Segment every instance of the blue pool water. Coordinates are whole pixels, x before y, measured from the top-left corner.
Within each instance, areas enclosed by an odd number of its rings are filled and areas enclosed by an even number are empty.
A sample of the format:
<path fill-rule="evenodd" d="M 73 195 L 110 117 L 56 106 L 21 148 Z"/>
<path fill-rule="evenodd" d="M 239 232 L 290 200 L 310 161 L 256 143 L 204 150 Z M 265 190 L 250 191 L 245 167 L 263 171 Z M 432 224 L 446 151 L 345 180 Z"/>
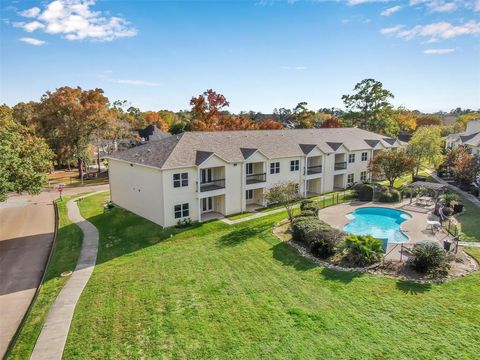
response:
<path fill-rule="evenodd" d="M 400 224 L 412 217 L 410 215 L 402 211 L 394 209 L 374 207 L 367 207 L 365 208 L 360 208 L 347 215 L 347 217 L 352 220 L 344 226 L 344 231 L 350 233 L 358 235 L 370 235 L 375 238 L 384 240 L 385 238 L 390 243 L 402 243 L 408 241 L 408 236 L 403 233 L 400 228 Z"/>

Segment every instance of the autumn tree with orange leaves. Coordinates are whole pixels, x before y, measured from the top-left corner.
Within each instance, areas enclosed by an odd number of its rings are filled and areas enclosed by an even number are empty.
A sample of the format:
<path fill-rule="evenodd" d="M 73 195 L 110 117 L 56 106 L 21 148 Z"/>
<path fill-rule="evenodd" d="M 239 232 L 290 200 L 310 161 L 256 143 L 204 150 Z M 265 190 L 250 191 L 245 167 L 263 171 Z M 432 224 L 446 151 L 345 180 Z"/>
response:
<path fill-rule="evenodd" d="M 192 131 L 214 131 L 237 130 L 279 129 L 284 128 L 281 124 L 271 119 L 268 119 L 261 122 L 256 122 L 245 116 L 240 116 L 223 113 L 230 104 L 224 96 L 210 89 L 197 97 L 193 97 L 190 102 L 192 115 L 191 128 Z"/>

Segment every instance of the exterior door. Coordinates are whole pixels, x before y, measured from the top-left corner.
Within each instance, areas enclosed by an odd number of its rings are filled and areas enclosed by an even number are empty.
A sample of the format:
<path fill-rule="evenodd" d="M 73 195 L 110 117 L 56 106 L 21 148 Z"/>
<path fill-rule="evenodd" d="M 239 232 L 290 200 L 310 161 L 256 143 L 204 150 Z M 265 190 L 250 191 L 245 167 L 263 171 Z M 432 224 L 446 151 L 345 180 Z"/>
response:
<path fill-rule="evenodd" d="M 202 213 L 209 212 L 209 211 L 213 211 L 213 199 L 212 197 L 202 198 Z"/>
<path fill-rule="evenodd" d="M 201 183 L 211 183 L 212 181 L 212 169 L 210 168 L 206 169 L 201 169 Z"/>

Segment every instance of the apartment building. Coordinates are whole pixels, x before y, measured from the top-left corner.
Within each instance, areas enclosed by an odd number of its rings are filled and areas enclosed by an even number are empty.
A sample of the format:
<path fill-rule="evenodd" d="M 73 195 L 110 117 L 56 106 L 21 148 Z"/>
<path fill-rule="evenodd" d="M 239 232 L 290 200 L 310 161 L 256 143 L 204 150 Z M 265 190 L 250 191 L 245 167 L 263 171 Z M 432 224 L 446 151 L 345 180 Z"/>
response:
<path fill-rule="evenodd" d="M 201 221 L 217 216 L 229 215 L 251 210 L 266 205 L 264 194 L 267 189 L 281 182 L 292 181 L 298 183 L 300 193 L 305 197 L 317 195 L 345 188 L 349 184 L 368 180 L 367 162 L 376 152 L 402 146 L 398 140 L 356 128 L 339 128 L 335 129 L 309 129 L 209 132 L 189 132 L 156 141 L 115 154 L 109 160 L 109 170 L 111 197 L 114 203 L 162 226 L 171 226 L 185 218 Z"/>
<path fill-rule="evenodd" d="M 455 148 L 459 146 L 463 146 L 467 148 L 472 154 L 480 156 L 480 120 L 472 120 L 467 123 L 466 129 L 464 132 L 460 133 L 451 134 L 446 137 L 445 145 L 447 149 L 451 148 Z"/>

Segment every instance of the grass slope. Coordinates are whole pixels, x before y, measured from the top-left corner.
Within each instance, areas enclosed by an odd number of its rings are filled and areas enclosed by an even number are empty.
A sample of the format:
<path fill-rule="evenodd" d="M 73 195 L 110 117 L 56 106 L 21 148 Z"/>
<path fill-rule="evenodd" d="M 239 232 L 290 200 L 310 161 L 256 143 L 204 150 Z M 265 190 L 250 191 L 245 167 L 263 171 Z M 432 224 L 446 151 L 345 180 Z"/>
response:
<path fill-rule="evenodd" d="M 59 212 L 59 225 L 55 248 L 43 283 L 37 298 L 26 320 L 26 322 L 11 352 L 8 357 L 10 359 L 28 359 L 34 347 L 43 325 L 47 317 L 50 308 L 68 278 L 63 278 L 59 276 L 63 271 L 74 270 L 80 252 L 82 240 L 82 232 L 77 226 L 71 223 L 67 216 L 66 203 L 71 198 L 65 198 L 63 201 L 57 200 L 57 204 Z"/>
<path fill-rule="evenodd" d="M 98 227 L 100 234 L 98 264 L 77 306 L 64 355 L 66 359 L 156 358 L 213 359 L 295 358 L 354 359 L 425 359 L 476 358 L 480 352 L 479 273 L 441 285 L 421 285 L 366 275 L 328 270 L 301 257 L 287 245 L 278 241 L 271 233 L 273 224 L 285 217 L 284 212 L 233 226 L 214 221 L 185 231 L 166 230 L 121 208 L 104 214 L 101 205 L 105 196 L 94 196 L 81 202 L 82 214 Z"/>

